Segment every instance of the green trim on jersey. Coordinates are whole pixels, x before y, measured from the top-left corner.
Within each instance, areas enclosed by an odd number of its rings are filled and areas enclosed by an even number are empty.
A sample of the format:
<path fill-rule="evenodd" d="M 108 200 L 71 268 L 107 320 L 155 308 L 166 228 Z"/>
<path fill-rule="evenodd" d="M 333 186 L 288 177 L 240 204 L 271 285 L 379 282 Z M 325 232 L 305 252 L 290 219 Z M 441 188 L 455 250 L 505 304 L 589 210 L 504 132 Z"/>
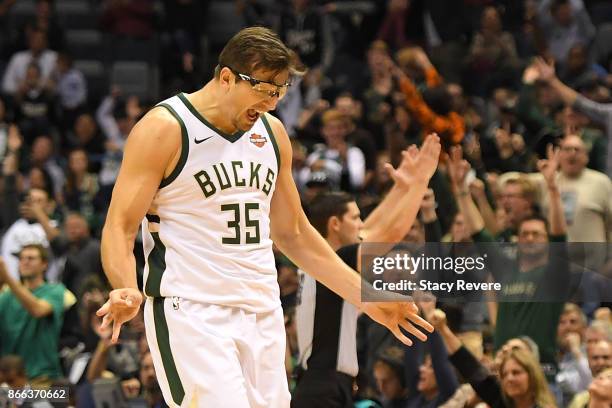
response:
<path fill-rule="evenodd" d="M 261 117 L 265 127 L 268 132 L 269 135 L 272 142 L 275 154 L 277 160 L 278 172 L 280 173 L 281 160 L 280 159 L 280 153 L 278 145 L 276 139 L 269 123 L 267 119 L 266 114 L 263 114 Z"/>
<path fill-rule="evenodd" d="M 161 297 L 160 290 L 162 277 L 166 267 L 166 263 L 165 258 L 166 248 L 159 237 L 159 232 L 151 232 L 151 235 L 154 241 L 154 246 L 147 259 L 147 263 L 149 266 L 149 271 L 145 286 L 145 294 L 148 296 L 157 297 Z"/>
<path fill-rule="evenodd" d="M 183 92 L 177 95 L 179 98 L 185 105 L 193 115 L 205 125 L 217 133 L 225 139 L 232 143 L 236 142 L 246 132 L 242 131 L 238 131 L 231 135 L 224 132 L 219 129 L 207 120 L 200 114 L 186 97 Z"/>
<path fill-rule="evenodd" d="M 168 185 L 175 180 L 185 166 L 188 157 L 189 149 L 189 142 L 187 130 L 186 126 L 182 119 L 173 108 L 169 105 L 165 103 L 162 103 L 158 105 L 167 109 L 178 122 L 180 126 L 181 130 L 181 152 L 179 160 L 170 175 L 162 180 L 159 187 L 160 189 Z"/>
<path fill-rule="evenodd" d="M 169 332 L 164 310 L 164 303 L 166 298 L 156 297 L 153 301 L 153 313 L 157 344 L 161 357 L 164 369 L 174 404 L 181 405 L 185 396 L 185 392 L 178 373 L 170 345 Z"/>

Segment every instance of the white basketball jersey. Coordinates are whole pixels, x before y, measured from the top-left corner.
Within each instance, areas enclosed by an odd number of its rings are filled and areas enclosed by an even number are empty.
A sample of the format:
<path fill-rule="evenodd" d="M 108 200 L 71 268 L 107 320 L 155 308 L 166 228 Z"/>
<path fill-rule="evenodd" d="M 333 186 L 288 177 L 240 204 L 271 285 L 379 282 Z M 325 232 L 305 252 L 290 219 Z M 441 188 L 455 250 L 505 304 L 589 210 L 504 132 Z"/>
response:
<path fill-rule="evenodd" d="M 279 290 L 270 234 L 270 205 L 279 171 L 280 158 L 277 144 L 265 115 L 261 116 L 249 131 L 228 135 L 217 129 L 198 113 L 184 95 L 180 94 L 158 104 L 169 110 L 181 125 L 182 151 L 175 170 L 163 180 L 143 223 L 143 241 L 146 264 L 144 274 L 144 288 L 146 296 L 159 297 L 179 297 L 201 302 L 242 308 L 248 311 L 257 313 L 270 311 L 280 306 Z"/>

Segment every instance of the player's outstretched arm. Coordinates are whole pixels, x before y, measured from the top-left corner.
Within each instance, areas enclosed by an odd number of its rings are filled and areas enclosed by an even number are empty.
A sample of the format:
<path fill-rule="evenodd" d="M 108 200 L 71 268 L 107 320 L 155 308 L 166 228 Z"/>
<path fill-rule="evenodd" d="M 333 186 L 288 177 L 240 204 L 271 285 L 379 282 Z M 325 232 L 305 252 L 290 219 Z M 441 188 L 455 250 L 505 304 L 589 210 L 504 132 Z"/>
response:
<path fill-rule="evenodd" d="M 271 236 L 278 248 L 300 268 L 305 271 L 349 302 L 361 309 L 373 319 L 387 327 L 403 342 L 409 346 L 413 343 L 400 331 L 400 327 L 424 341 L 427 337 L 421 330 L 433 331 L 433 327 L 418 315 L 418 309 L 413 302 L 405 302 L 406 298 L 392 294 L 399 302 L 387 303 L 361 303 L 361 277 L 340 259 L 323 238 L 310 224 L 302 209 L 298 193 L 291 172 L 291 148 L 288 136 L 281 122 L 269 115 L 271 125 L 280 149 L 281 168 L 272 200 L 271 217 Z"/>
<path fill-rule="evenodd" d="M 138 313 L 142 298 L 137 286 L 136 273 L 136 264 L 133 252 L 134 242 L 141 222 L 150 206 L 163 177 L 170 173 L 180 153 L 180 128 L 178 122 L 163 108 L 156 108 L 147 114 L 133 129 L 126 142 L 122 164 L 114 189 L 102 236 L 101 246 L 102 262 L 105 273 L 114 289 L 109 295 L 109 299 L 97 312 L 98 316 L 104 316 L 103 326 L 113 323 L 113 343 L 117 340 L 121 325 L 132 318 Z"/>

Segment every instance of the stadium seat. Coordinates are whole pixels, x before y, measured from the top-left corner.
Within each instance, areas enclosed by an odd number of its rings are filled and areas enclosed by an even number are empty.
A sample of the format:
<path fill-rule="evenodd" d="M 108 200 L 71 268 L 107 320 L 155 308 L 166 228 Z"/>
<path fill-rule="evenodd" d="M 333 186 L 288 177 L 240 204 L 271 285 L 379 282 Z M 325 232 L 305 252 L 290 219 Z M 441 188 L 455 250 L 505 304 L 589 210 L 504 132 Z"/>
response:
<path fill-rule="evenodd" d="M 58 0 L 56 3 L 55 9 L 59 19 L 60 19 L 64 28 L 69 29 L 90 29 L 98 27 L 98 17 L 96 12 L 87 1 L 75 0 Z"/>
<path fill-rule="evenodd" d="M 136 61 L 117 61 L 113 63 L 111 70 L 111 84 L 119 86 L 124 95 L 136 95 L 141 98 L 147 99 L 152 97 L 151 85 L 153 81 L 152 71 L 146 62 Z"/>
<path fill-rule="evenodd" d="M 160 47 L 158 39 L 155 37 L 149 40 L 138 39 L 122 37 L 120 38 L 114 38 L 112 36 L 110 40 L 112 44 L 111 51 L 111 61 L 135 61 L 146 62 L 152 65 L 159 63 L 159 47 Z"/>
<path fill-rule="evenodd" d="M 205 26 L 206 35 L 208 36 L 209 45 L 212 52 L 221 47 L 238 31 L 245 26 L 246 22 L 242 14 L 237 14 L 235 2 L 230 0 L 214 0 L 209 3 L 209 9 L 207 13 L 207 20 Z"/>
<path fill-rule="evenodd" d="M 102 33 L 96 30 L 66 30 L 66 44 L 68 52 L 72 55 L 73 59 L 81 59 L 85 60 L 92 59 L 104 59 L 107 53 L 107 44 Z"/>
<path fill-rule="evenodd" d="M 104 65 L 102 62 L 95 60 L 75 60 L 74 67 L 82 72 L 86 78 L 88 87 L 88 98 L 90 102 L 96 102 L 104 96 L 109 93 L 109 89 L 108 76 Z"/>

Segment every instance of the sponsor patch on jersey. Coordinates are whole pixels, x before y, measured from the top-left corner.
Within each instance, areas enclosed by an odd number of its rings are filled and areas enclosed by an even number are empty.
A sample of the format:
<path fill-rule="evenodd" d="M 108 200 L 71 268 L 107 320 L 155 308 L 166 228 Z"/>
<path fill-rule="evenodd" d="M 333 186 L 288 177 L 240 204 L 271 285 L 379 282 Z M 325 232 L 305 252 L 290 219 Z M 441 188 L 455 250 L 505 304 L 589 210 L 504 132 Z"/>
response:
<path fill-rule="evenodd" d="M 260 148 L 264 146 L 267 141 L 267 138 L 258 134 L 254 133 L 252 133 L 249 139 L 251 143 Z"/>

